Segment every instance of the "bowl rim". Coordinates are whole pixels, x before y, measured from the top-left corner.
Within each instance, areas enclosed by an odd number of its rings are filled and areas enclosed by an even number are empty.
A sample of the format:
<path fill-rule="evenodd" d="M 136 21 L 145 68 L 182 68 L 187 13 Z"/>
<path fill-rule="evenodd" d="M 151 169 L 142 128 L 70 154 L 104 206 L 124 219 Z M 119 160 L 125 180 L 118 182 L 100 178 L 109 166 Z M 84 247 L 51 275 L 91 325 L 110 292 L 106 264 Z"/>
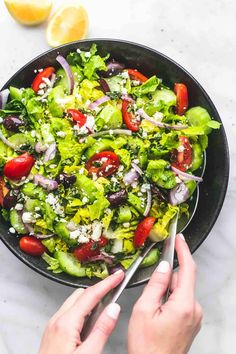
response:
<path fill-rule="evenodd" d="M 10 79 L 3 85 L 0 91 L 9 87 L 9 85 L 19 73 L 23 71 L 35 61 L 45 56 L 50 53 L 60 51 L 60 49 L 70 47 L 77 44 L 100 42 L 110 42 L 130 45 L 135 47 L 139 47 L 148 51 L 152 52 L 169 61 L 184 72 L 200 89 L 203 95 L 210 105 L 214 112 L 214 116 L 222 123 L 221 128 L 221 132 L 223 136 L 223 144 L 226 156 L 225 165 L 224 178 L 218 203 L 211 222 L 208 227 L 203 238 L 199 240 L 191 250 L 192 255 L 196 251 L 205 240 L 214 226 L 222 208 L 226 196 L 229 178 L 230 164 L 229 150 L 227 138 L 224 127 L 219 114 L 213 102 L 208 94 L 202 86 L 189 71 L 177 62 L 165 54 L 146 45 L 127 40 L 97 37 L 99 38 L 92 38 L 71 42 L 48 50 L 38 55 L 26 63 L 25 65 L 18 69 L 16 73 L 12 75 Z M 0 239 L 15 256 L 26 265 L 41 275 L 49 279 L 61 284 L 76 288 L 81 287 L 86 288 L 89 286 L 82 284 L 76 284 L 72 282 L 58 278 L 52 273 L 47 272 L 43 269 L 41 269 L 32 263 L 25 257 L 18 253 L 18 250 L 9 244 L 0 233 Z M 127 285 L 127 288 L 130 288 L 145 284 L 150 278 L 150 276 Z M 176 267 L 179 266 L 177 262 Z"/>

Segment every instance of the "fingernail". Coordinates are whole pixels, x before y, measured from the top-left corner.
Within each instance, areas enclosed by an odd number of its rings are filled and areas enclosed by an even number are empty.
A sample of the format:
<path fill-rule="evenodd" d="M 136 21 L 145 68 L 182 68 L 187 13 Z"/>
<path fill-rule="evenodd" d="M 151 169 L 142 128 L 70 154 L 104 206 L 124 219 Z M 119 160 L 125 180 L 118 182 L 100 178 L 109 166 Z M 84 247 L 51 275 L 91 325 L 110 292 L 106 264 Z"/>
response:
<path fill-rule="evenodd" d="M 107 306 L 106 311 L 107 315 L 111 318 L 113 319 L 117 319 L 119 315 L 120 311 L 120 305 L 119 305 L 116 303 L 111 303 L 111 304 Z"/>
<path fill-rule="evenodd" d="M 169 263 L 166 261 L 161 261 L 158 266 L 156 270 L 158 272 L 163 273 L 167 273 L 169 271 L 170 267 Z"/>
<path fill-rule="evenodd" d="M 118 275 L 124 272 L 122 271 L 124 270 L 119 269 L 121 270 L 119 270 L 112 274 L 114 275 Z"/>
<path fill-rule="evenodd" d="M 78 294 L 82 293 L 81 294 L 86 290 L 83 288 L 79 288 L 78 287 L 77 292 Z"/>
<path fill-rule="evenodd" d="M 178 234 L 180 238 L 184 241 L 185 241 L 185 238 L 183 234 L 181 233 L 179 234 Z"/>

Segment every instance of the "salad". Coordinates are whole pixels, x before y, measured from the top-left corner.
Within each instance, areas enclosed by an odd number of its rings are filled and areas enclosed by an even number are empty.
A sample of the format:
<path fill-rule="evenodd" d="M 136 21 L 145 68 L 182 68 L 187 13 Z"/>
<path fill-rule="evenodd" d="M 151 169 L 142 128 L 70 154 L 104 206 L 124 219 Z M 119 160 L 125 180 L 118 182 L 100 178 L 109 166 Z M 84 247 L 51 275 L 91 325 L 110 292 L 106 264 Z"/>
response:
<path fill-rule="evenodd" d="M 101 58 L 94 43 L 88 51 L 77 50 L 68 54 L 66 58 L 60 55 L 55 58 L 55 67 L 37 68 L 32 73 L 32 86 L 24 88 L 11 87 L 0 93 L 0 201 L 2 217 L 9 222 L 9 237 L 17 237 L 22 251 L 34 257 L 42 257 L 51 271 L 55 273 L 65 272 L 75 277 L 105 277 L 119 267 L 128 268 L 138 255 L 148 238 L 154 241 L 162 241 L 167 237 L 169 224 L 176 214 L 188 216 L 188 201 L 201 179 L 199 172 L 203 163 L 203 155 L 208 143 L 208 134 L 214 129 L 218 129 L 221 125 L 212 119 L 204 107 L 188 107 L 188 91 L 185 83 L 176 83 L 173 88 L 166 87 L 159 76 L 146 77 L 143 73 L 116 61 L 108 55 Z M 160 251 L 155 247 L 146 258 L 141 266 L 149 266 L 157 262 Z"/>

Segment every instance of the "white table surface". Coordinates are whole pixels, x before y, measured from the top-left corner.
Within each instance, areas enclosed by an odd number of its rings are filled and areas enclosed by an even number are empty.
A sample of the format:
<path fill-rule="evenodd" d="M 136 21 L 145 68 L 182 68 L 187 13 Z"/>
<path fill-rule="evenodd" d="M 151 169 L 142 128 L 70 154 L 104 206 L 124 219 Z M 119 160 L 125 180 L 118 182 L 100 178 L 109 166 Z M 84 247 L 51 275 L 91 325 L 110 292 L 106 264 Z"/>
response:
<path fill-rule="evenodd" d="M 176 1 L 156 0 L 122 0 L 114 2 L 109 0 L 89 0 L 85 2 L 90 18 L 90 28 L 89 37 L 105 37 L 126 39 L 145 44 L 158 50 L 174 59 L 191 72 L 207 91 L 215 104 L 222 118 L 228 137 L 231 155 L 231 176 L 227 196 L 220 216 L 209 236 L 194 256 L 198 267 L 197 296 L 204 309 L 205 313 L 202 330 L 190 350 L 190 354 L 227 354 L 236 352 L 235 332 L 236 328 L 236 303 L 235 299 L 236 285 L 236 247 L 235 226 L 236 194 L 236 170 L 235 166 L 236 142 L 235 90 L 236 76 L 236 21 L 236 3 L 232 0 L 200 0 L 196 1 L 180 0 Z M 37 353 L 42 332 L 46 322 L 72 291 L 72 289 L 55 283 L 34 272 L 18 260 L 5 246 L 1 244 L 0 251 L 1 268 L 0 277 L 0 327 L 1 331 L 0 354 L 30 354 Z M 45 39 L 44 25 L 36 28 L 28 29 L 17 24 L 10 18 L 1 0 L 0 5 L 0 87 L 4 84 L 19 68 L 35 56 L 48 49 Z M 122 314 L 119 324 L 104 353 L 126 353 L 126 335 L 128 320 L 132 306 L 142 290 L 142 287 L 126 291 L 121 300 Z M 58 6 L 62 1 L 57 0 L 54 5 Z"/>

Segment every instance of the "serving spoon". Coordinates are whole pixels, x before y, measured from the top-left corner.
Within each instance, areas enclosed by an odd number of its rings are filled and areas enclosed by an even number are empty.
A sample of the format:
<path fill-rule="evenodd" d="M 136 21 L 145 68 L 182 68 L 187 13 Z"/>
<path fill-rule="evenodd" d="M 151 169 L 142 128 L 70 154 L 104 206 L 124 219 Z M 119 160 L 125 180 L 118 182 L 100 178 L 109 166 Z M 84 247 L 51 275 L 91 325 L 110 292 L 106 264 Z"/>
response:
<path fill-rule="evenodd" d="M 91 332 L 94 325 L 99 316 L 106 306 L 117 301 L 122 293 L 141 264 L 144 259 L 155 245 L 159 242 L 153 242 L 149 241 L 129 268 L 125 273 L 123 281 L 114 289 L 107 294 L 103 299 L 95 308 L 91 313 L 87 319 L 83 328 L 81 335 L 82 340 L 85 340 Z M 178 220 L 178 213 L 171 222 L 169 228 L 169 236 L 164 242 L 162 254 L 160 261 L 164 260 L 169 262 L 171 269 L 173 269 L 174 258 L 175 242 L 176 232 L 180 233 L 184 231 L 190 223 L 196 211 L 198 203 L 199 197 L 199 187 L 198 184 L 196 189 L 189 201 L 189 211 L 190 215 L 189 219 L 182 217 Z M 203 176 L 205 168 L 206 162 L 206 158 L 204 153 L 204 159 L 201 176 Z M 169 287 L 166 293 L 163 298 L 163 303 L 168 299 L 169 293 Z"/>

